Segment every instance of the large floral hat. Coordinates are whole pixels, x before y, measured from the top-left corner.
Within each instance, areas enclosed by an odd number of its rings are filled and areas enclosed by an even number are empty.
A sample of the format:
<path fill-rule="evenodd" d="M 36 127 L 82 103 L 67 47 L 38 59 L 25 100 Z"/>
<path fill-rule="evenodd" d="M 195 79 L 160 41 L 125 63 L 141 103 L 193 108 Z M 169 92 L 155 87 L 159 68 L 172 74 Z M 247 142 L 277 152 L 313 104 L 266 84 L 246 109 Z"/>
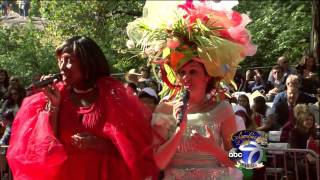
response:
<path fill-rule="evenodd" d="M 147 1 L 144 8 L 143 17 L 139 18 L 128 24 L 127 29 L 129 40 L 127 45 L 140 48 L 142 54 L 148 57 L 149 62 L 157 63 L 166 66 L 166 70 L 173 73 L 190 60 L 195 60 L 204 64 L 207 72 L 210 76 L 217 77 L 228 82 L 232 81 L 238 65 L 245 57 L 254 55 L 256 51 L 256 46 L 251 43 L 251 37 L 249 31 L 244 27 L 252 20 L 246 15 L 232 10 L 232 7 L 237 4 L 237 1 L 225 1 L 218 2 L 201 0 L 199 1 L 186 0 L 185 4 L 181 1 Z"/>

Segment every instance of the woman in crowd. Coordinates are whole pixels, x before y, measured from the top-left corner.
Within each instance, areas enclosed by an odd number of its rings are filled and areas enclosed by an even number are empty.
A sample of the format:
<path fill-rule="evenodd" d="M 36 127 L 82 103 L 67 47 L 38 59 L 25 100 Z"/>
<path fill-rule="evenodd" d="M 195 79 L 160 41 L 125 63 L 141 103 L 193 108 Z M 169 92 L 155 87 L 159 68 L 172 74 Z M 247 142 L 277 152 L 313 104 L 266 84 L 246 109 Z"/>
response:
<path fill-rule="evenodd" d="M 5 125 L 5 131 L 0 141 L 0 145 L 4 145 L 2 144 L 8 145 L 11 132 L 11 128 L 14 117 L 18 111 L 21 105 L 22 101 L 24 97 L 24 92 L 19 91 L 19 89 L 13 87 L 9 87 L 7 94 L 5 95 L 5 99 L 3 104 L 0 110 L 0 115 L 1 113 L 0 119 L 3 124 L 4 127 Z"/>
<path fill-rule="evenodd" d="M 158 166 L 164 170 L 164 179 L 198 179 L 202 180 L 213 179 L 242 179 L 242 174 L 228 157 L 228 151 L 232 148 L 231 137 L 236 131 L 235 117 L 231 105 L 223 97 L 224 91 L 216 86 L 220 82 L 230 83 L 235 74 L 237 65 L 245 56 L 254 54 L 256 49 L 251 43 L 244 28 L 246 24 L 242 19 L 240 14 L 233 14 L 239 16 L 241 32 L 245 33 L 246 42 L 231 38 L 237 36 L 237 32 L 231 36 L 227 35 L 231 24 L 235 24 L 224 12 L 213 10 L 211 5 L 203 1 L 196 4 L 191 1 L 185 3 L 164 1 L 159 2 L 147 1 L 144 11 L 148 15 L 128 24 L 127 30 L 129 38 L 137 43 L 143 42 L 148 46 L 143 49 L 150 49 L 146 53 L 154 63 L 160 63 L 162 81 L 172 90 L 167 102 L 161 102 L 156 109 L 152 121 L 154 130 L 155 160 Z M 159 17 L 164 18 L 164 24 L 147 24 L 151 22 L 162 22 Z M 161 48 L 152 49 L 154 44 L 158 44 Z M 186 10 L 177 12 L 177 7 Z M 217 20 L 220 28 L 215 27 Z M 174 12 L 170 18 L 170 10 Z M 148 36 L 138 36 L 142 34 L 148 34 Z M 176 7 L 174 3 L 182 4 Z M 215 31 L 211 29 L 224 29 Z M 149 35 L 154 38 L 148 39 Z"/>
<path fill-rule="evenodd" d="M 238 99 L 238 104 L 246 109 L 246 111 L 250 118 L 252 115 L 252 111 L 250 107 L 250 104 L 248 96 L 247 96 L 244 94 L 243 94 L 239 96 Z"/>
<path fill-rule="evenodd" d="M 55 83 L 45 88 L 40 92 L 25 99 L 14 121 L 10 143 L 7 155 L 8 162 L 13 173 L 14 179 L 72 179 L 83 180 L 114 179 L 140 179 L 152 175 L 156 169 L 153 159 L 153 155 L 150 145 L 152 145 L 151 130 L 148 112 L 135 96 L 128 93 L 121 83 L 110 77 L 109 66 L 103 53 L 97 44 L 90 38 L 77 36 L 66 40 L 56 50 L 57 61 L 62 77 L 62 82 Z M 45 79 L 51 76 L 46 76 L 41 79 Z"/>
<path fill-rule="evenodd" d="M 317 153 L 319 153 L 319 137 L 316 137 L 316 133 L 315 120 L 314 116 L 309 110 L 307 105 L 303 104 L 298 104 L 294 109 L 294 113 L 296 117 L 296 122 L 293 129 L 290 132 L 289 140 L 290 146 L 291 148 L 304 149 L 308 148 L 313 150 Z M 309 171 L 310 177 L 316 177 L 316 171 L 320 170 L 318 168 L 317 170 L 315 165 L 314 167 L 316 160 L 313 156 L 311 156 L 307 154 L 305 159 L 302 157 L 298 157 L 298 161 L 299 179 L 302 179 L 306 177 L 305 170 L 306 162 L 311 163 L 311 167 L 309 167 Z M 294 170 L 294 169 L 295 168 L 290 166 L 295 163 L 290 163 L 290 162 L 294 161 L 293 157 L 289 158 L 289 169 Z M 309 145 L 314 144 L 313 148 Z M 307 159 L 309 161 L 304 161 Z"/>
<path fill-rule="evenodd" d="M 0 101 L 1 101 L 8 88 L 9 84 L 9 77 L 7 71 L 3 69 L 0 69 Z"/>
<path fill-rule="evenodd" d="M 253 108 L 252 118 L 258 126 L 256 130 L 261 131 L 268 131 L 272 128 L 272 124 L 269 118 L 270 113 L 271 111 L 271 107 L 268 106 L 264 97 L 262 96 L 258 96 L 253 99 L 253 103 L 252 110 Z"/>
<path fill-rule="evenodd" d="M 11 76 L 9 82 L 9 87 L 11 87 L 15 88 L 19 90 L 19 92 L 21 92 L 24 98 L 26 95 L 26 90 L 22 84 L 19 78 L 20 77 L 15 76 Z"/>
<path fill-rule="evenodd" d="M 1 108 L 5 100 L 4 97 L 7 91 L 9 84 L 9 77 L 7 71 L 4 69 L 0 69 L 0 106 Z M 0 126 L 0 135 L 1 137 L 4 133 L 5 132 L 5 128 L 6 128 L 4 123 L 1 123 Z"/>
<path fill-rule="evenodd" d="M 319 87 L 319 79 L 317 73 L 317 68 L 315 59 L 311 56 L 306 55 L 301 58 L 301 60 L 298 65 L 297 67 L 297 71 L 300 78 L 302 82 L 301 83 L 301 91 L 311 94 L 316 94 L 316 88 Z"/>
<path fill-rule="evenodd" d="M 293 129 L 291 130 L 289 138 L 290 146 L 290 147 L 295 148 L 303 149 L 307 148 L 307 143 L 308 139 L 313 138 L 315 138 L 315 119 L 313 114 L 308 110 L 308 106 L 304 104 L 298 104 L 294 109 L 294 113 L 296 117 L 296 122 Z"/>

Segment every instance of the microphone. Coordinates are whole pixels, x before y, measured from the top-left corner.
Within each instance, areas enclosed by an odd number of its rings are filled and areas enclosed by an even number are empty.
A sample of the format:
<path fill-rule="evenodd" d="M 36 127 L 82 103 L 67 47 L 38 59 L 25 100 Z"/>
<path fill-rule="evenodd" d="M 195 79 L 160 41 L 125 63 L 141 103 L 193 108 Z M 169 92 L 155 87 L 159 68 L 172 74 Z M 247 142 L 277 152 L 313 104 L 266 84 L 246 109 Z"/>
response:
<path fill-rule="evenodd" d="M 181 108 L 181 111 L 178 112 L 177 117 L 177 122 L 178 120 L 177 126 L 180 126 L 181 122 L 182 124 L 183 117 L 185 113 L 187 107 L 187 103 L 189 99 L 190 95 L 190 92 L 187 90 L 183 90 L 182 92 L 182 96 L 181 94 L 183 104 Z"/>
<path fill-rule="evenodd" d="M 62 74 L 60 73 L 56 73 L 58 74 L 54 74 L 52 77 L 46 78 L 48 79 L 38 81 L 33 83 L 29 86 L 28 85 L 27 90 L 31 90 L 41 88 L 46 86 L 54 82 L 54 80 L 61 81 L 62 79 Z"/>

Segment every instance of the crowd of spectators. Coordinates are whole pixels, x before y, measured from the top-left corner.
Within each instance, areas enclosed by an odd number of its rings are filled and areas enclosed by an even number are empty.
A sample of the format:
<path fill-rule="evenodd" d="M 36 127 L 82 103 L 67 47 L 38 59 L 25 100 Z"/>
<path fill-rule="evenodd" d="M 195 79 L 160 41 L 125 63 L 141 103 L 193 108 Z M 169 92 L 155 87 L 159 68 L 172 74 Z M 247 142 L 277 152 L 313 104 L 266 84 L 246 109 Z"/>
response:
<path fill-rule="evenodd" d="M 243 106 L 246 114 L 241 117 L 247 116 L 252 119 L 243 118 L 245 129 L 256 130 L 268 136 L 272 133 L 276 133 L 280 135 L 279 140 L 273 143 L 287 144 L 287 147 L 291 148 L 312 150 L 320 156 L 320 133 L 319 110 L 320 95 L 319 80 L 319 76 L 317 70 L 317 65 L 315 59 L 309 55 L 304 55 L 296 66 L 289 66 L 288 59 L 284 56 L 279 57 L 276 65 L 273 66 L 267 78 L 263 76 L 265 73 L 260 69 L 247 70 L 245 78 L 241 78 L 239 71 L 235 80 L 239 88 L 237 91 L 231 91 L 232 102 L 238 105 Z M 308 158 L 310 164 L 315 163 L 314 159 Z M 299 166 L 299 168 L 305 168 L 305 166 Z M 236 117 L 239 114 L 235 111 Z M 315 171 L 315 168 L 310 169 Z"/>
<path fill-rule="evenodd" d="M 4 69 L 0 69 L 0 138 L 0 145 L 7 145 L 9 142 L 10 135 L 11 131 L 11 127 L 14 117 L 17 112 L 18 111 L 23 99 L 26 95 L 26 91 L 24 87 L 21 83 L 19 78 L 15 76 L 13 76 L 9 77 L 8 72 Z"/>

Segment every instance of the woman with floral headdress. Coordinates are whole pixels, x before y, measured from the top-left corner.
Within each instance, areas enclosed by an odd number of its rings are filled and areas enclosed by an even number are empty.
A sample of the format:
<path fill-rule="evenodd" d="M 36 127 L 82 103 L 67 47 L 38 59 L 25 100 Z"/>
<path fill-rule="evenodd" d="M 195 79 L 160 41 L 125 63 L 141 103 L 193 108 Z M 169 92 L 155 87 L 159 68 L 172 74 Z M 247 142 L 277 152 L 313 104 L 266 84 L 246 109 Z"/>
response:
<path fill-rule="evenodd" d="M 245 25 L 249 22 L 249 18 L 245 15 L 226 8 L 219 3 L 197 2 L 188 1 L 184 4 L 176 6 L 179 2 L 158 2 L 147 1 L 144 11 L 144 17 L 136 20 L 128 25 L 127 32 L 130 39 L 138 46 L 142 47 L 144 55 L 148 56 L 150 61 L 159 64 L 162 71 L 162 79 L 171 90 L 169 101 L 160 103 L 153 115 L 152 125 L 154 129 L 155 159 L 158 166 L 164 170 L 164 179 L 242 179 L 242 173 L 234 167 L 234 163 L 227 158 L 227 153 L 231 148 L 231 136 L 236 132 L 235 117 L 230 104 L 220 98 L 224 91 L 217 87 L 220 80 L 231 84 L 238 64 L 244 57 L 255 53 L 256 47 L 251 44 L 249 32 L 245 29 Z M 178 94 L 187 90 L 190 95 L 188 102 Z M 176 119 L 182 115 L 182 121 Z M 170 13 L 171 9 L 175 13 Z"/>

